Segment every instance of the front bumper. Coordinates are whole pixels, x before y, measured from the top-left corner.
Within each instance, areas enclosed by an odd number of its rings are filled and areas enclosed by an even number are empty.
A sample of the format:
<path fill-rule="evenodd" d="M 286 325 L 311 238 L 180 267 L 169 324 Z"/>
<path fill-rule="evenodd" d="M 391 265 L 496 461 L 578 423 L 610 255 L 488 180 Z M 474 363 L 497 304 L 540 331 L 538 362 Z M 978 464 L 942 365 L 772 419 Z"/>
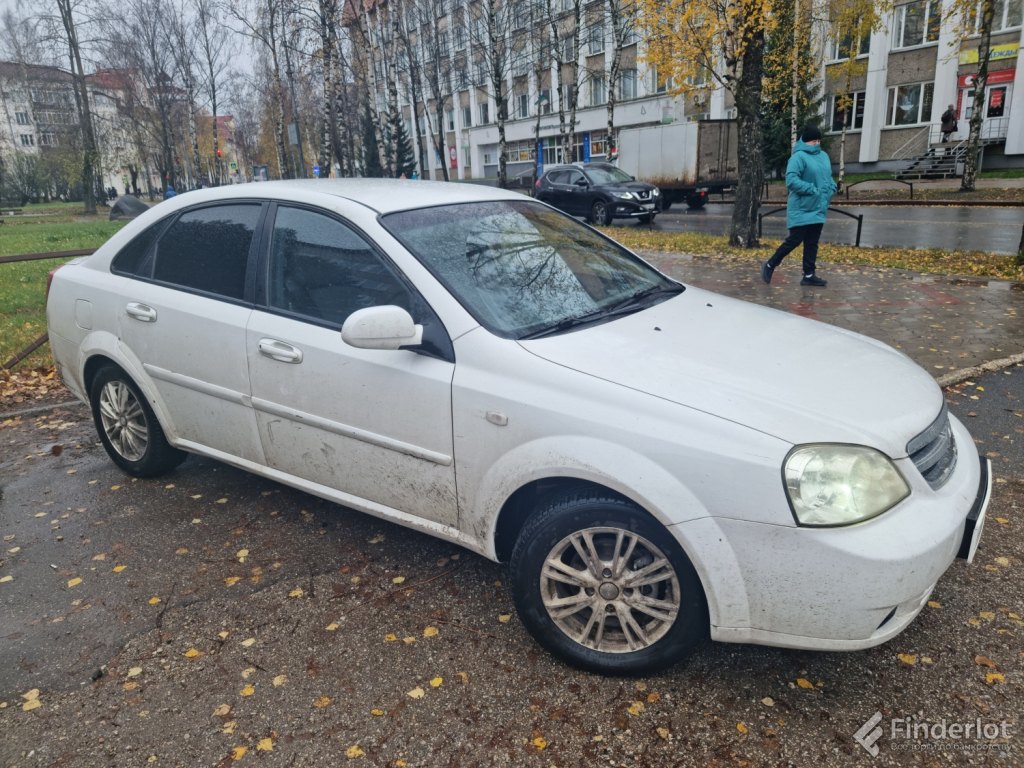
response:
<path fill-rule="evenodd" d="M 636 218 L 655 215 L 660 211 L 660 207 L 657 201 L 643 202 L 620 200 L 616 200 L 612 205 L 613 216 L 616 218 Z"/>
<path fill-rule="evenodd" d="M 702 518 L 673 527 L 688 551 L 703 555 L 695 564 L 704 582 L 712 620 L 711 633 L 714 640 L 817 650 L 858 650 L 883 643 L 905 629 L 923 608 L 937 582 L 958 555 L 971 560 L 980 539 L 992 485 L 988 460 L 969 461 L 968 456 L 977 455 L 966 429 L 954 422 L 961 459 L 953 476 L 939 492 L 930 489 L 919 474 L 911 479 L 912 495 L 891 511 L 860 524 L 839 528 L 800 528 L 724 518 Z M 913 467 L 900 466 L 909 478 Z"/>

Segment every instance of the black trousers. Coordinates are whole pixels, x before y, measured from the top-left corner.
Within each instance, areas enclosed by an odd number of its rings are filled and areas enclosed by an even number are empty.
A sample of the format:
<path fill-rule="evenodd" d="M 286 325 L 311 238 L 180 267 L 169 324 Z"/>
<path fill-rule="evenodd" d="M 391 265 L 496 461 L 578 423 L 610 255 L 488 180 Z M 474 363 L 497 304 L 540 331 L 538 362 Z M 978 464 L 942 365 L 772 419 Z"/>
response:
<path fill-rule="evenodd" d="M 818 247 L 821 233 L 824 225 L 820 223 L 790 228 L 788 236 L 780 245 L 769 261 L 773 268 L 778 267 L 783 259 L 787 255 L 799 245 L 803 243 L 803 275 L 811 275 L 815 273 Z"/>

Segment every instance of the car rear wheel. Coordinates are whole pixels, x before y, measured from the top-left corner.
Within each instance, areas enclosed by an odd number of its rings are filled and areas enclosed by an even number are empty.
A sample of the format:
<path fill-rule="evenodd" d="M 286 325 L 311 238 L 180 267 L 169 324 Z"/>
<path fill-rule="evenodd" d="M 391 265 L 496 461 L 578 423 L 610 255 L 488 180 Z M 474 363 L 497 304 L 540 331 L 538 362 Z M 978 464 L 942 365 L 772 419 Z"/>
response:
<path fill-rule="evenodd" d="M 598 200 L 592 204 L 590 219 L 592 223 L 599 225 L 607 226 L 611 224 L 613 219 L 611 207 L 603 200 Z"/>
<path fill-rule="evenodd" d="M 96 427 L 105 449 L 112 460 L 127 473 L 139 477 L 151 477 L 163 474 L 178 466 L 188 454 L 173 447 L 168 443 L 155 415 L 136 385 L 119 367 L 108 365 L 98 371 L 90 387 L 90 402 Z"/>
<path fill-rule="evenodd" d="M 655 216 L 653 213 L 648 215 L 641 216 L 637 219 L 640 224 L 648 224 L 654 221 Z"/>
<path fill-rule="evenodd" d="M 708 632 L 707 607 L 699 578 L 680 546 L 662 526 L 632 504 L 620 498 L 588 494 L 568 494 L 551 500 L 526 523 L 518 538 L 510 562 L 513 593 L 519 615 L 535 639 L 551 653 L 576 667 L 607 674 L 640 674 L 659 669 L 681 660 Z"/>

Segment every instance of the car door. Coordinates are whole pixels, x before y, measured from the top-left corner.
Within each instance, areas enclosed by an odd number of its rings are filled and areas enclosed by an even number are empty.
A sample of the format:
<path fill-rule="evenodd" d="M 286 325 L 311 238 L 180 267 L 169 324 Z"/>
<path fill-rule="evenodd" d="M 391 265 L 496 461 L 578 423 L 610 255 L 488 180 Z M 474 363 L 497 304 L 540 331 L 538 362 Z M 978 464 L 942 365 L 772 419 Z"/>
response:
<path fill-rule="evenodd" d="M 120 340 L 129 355 L 136 359 L 151 380 L 171 422 L 165 425 L 170 436 L 225 455 L 262 463 L 262 448 L 249 400 L 248 369 L 245 336 L 251 309 L 251 297 L 247 295 L 251 255 L 263 208 L 262 203 L 231 203 L 187 209 L 166 227 L 153 244 L 148 232 L 128 247 L 113 265 L 113 270 L 131 277 L 119 297 L 118 324 Z"/>
<path fill-rule="evenodd" d="M 584 174 L 580 170 L 573 169 L 568 174 L 566 189 L 564 210 L 574 215 L 588 215 L 590 208 L 590 186 Z"/>
<path fill-rule="evenodd" d="M 563 203 L 562 199 L 564 195 L 563 186 L 565 175 L 565 171 L 553 170 L 548 172 L 544 178 L 544 183 L 540 197 L 542 201 L 554 206 L 561 208 Z"/>
<path fill-rule="evenodd" d="M 421 323 L 430 310 L 387 258 L 349 222 L 320 210 L 282 204 L 276 207 L 266 260 L 264 296 L 250 318 L 247 341 L 253 403 L 268 465 L 284 473 L 342 492 L 356 502 L 363 500 L 452 526 L 457 522 L 451 406 L 452 361 L 415 352 L 357 349 L 344 343 L 339 332 L 345 319 L 357 309 L 383 305 L 403 306 Z"/>

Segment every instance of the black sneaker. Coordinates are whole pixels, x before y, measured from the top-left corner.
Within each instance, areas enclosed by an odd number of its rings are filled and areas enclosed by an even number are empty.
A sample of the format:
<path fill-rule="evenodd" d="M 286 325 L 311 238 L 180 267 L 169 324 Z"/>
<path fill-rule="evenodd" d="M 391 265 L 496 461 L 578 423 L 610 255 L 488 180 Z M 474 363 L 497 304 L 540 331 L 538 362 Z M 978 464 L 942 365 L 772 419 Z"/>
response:
<path fill-rule="evenodd" d="M 765 284 L 770 284 L 775 267 L 771 265 L 768 260 L 761 265 L 761 277 Z"/>
<path fill-rule="evenodd" d="M 816 276 L 813 274 L 808 276 L 803 277 L 800 284 L 803 286 L 811 286 L 824 287 L 827 285 L 827 281 Z"/>

